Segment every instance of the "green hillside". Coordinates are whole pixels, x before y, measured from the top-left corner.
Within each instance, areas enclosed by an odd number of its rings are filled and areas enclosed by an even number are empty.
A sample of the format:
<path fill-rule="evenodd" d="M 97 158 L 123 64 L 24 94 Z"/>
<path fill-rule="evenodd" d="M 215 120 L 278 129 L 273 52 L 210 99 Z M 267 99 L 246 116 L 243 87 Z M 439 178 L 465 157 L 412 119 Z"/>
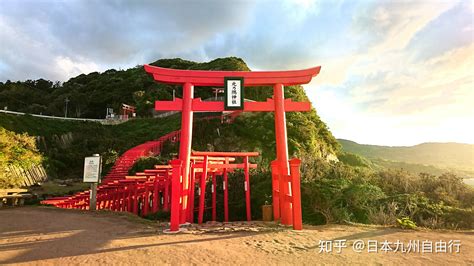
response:
<path fill-rule="evenodd" d="M 180 120 L 179 115 L 162 119 L 144 118 L 150 116 L 155 100 L 170 100 L 174 89 L 178 98 L 181 94 L 181 87 L 157 83 L 145 73 L 142 66 L 124 70 L 108 70 L 102 73 L 92 73 L 75 77 L 62 84 L 41 80 L 33 81 L 0 83 L 0 105 L 9 106 L 10 110 L 57 115 L 63 115 L 63 99 L 69 97 L 70 114 L 74 117 L 100 118 L 104 116 L 104 111 L 107 106 L 117 107 L 122 103 L 131 103 L 137 106 L 139 118 L 119 125 L 111 126 L 104 126 L 97 123 L 48 120 L 27 116 L 0 115 L 0 127 L 18 133 L 25 132 L 32 136 L 37 136 L 39 149 L 46 157 L 45 164 L 51 175 L 59 178 L 79 177 L 82 170 L 81 166 L 83 157 L 92 153 L 100 153 L 110 158 L 112 164 L 114 157 L 128 149 L 143 142 L 154 139 L 179 128 Z M 202 123 L 195 123 L 197 133 L 194 135 L 195 143 L 205 149 L 208 143 L 224 150 L 257 149 L 264 147 L 268 156 L 274 153 L 274 132 L 273 113 L 256 113 L 238 118 L 236 124 L 221 128 L 221 134 L 237 131 L 232 137 L 229 145 L 214 143 L 210 136 L 215 137 L 215 129 L 200 133 Z M 339 152 L 339 144 L 314 110 L 306 113 L 291 113 L 287 114 L 290 153 L 296 155 L 303 151 L 322 157 Z M 163 67 L 185 69 L 220 70 L 250 70 L 240 58 L 230 57 L 218 59 L 205 63 L 200 63 L 178 59 L 162 59 L 151 64 Z M 258 87 L 248 87 L 245 92 L 246 98 L 263 102 L 273 94 L 272 88 Z M 290 86 L 285 88 L 285 96 L 296 101 L 308 101 L 302 86 Z M 208 98 L 213 95 L 212 88 L 208 87 L 195 88 L 195 97 Z M 41 105 L 40 109 L 30 109 Z M 203 116 L 197 113 L 196 117 Z"/>
<path fill-rule="evenodd" d="M 155 139 L 171 131 L 179 129 L 179 115 L 158 119 L 149 118 L 132 120 L 119 125 L 102 125 L 98 123 L 92 122 L 60 121 L 29 116 L 21 116 L 0 114 L 0 128 L 4 128 L 9 131 L 17 133 L 26 133 L 37 138 L 37 147 L 44 157 L 43 164 L 51 178 L 68 179 L 80 179 L 82 176 L 83 158 L 94 153 L 101 153 L 104 157 L 106 171 L 120 154 L 132 147 L 147 141 Z"/>
<path fill-rule="evenodd" d="M 359 144 L 352 141 L 342 139 L 338 139 L 344 151 L 360 155 L 370 159 L 377 164 L 391 168 L 402 168 L 408 170 L 438 174 L 451 170 L 458 173 L 467 175 L 474 176 L 474 145 L 470 144 L 452 143 L 423 143 L 415 146 L 395 147 Z"/>

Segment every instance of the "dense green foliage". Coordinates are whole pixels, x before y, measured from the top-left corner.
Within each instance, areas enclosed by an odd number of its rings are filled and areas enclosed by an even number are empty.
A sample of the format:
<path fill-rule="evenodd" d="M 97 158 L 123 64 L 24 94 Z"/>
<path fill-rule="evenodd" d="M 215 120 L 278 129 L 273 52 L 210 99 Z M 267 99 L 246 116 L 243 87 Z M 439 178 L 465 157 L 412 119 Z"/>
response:
<path fill-rule="evenodd" d="M 7 188 L 18 187 L 22 184 L 22 180 L 19 180 L 17 176 L 12 174 L 10 166 L 15 166 L 23 169 L 27 169 L 34 165 L 41 163 L 42 157 L 36 147 L 35 138 L 27 135 L 29 134 L 16 134 L 13 132 L 9 131 L 2 127 L 0 127 L 0 188 Z"/>
<path fill-rule="evenodd" d="M 65 116 L 65 99 L 68 98 L 68 116 L 86 118 L 104 118 L 107 107 L 113 108 L 117 114 L 122 103 L 136 105 L 138 116 L 150 116 L 154 105 L 154 101 L 158 99 L 169 101 L 175 88 L 177 97 L 181 97 L 181 87 L 156 83 L 144 70 L 142 65 L 126 70 L 111 69 L 101 73 L 95 72 L 88 74 L 82 74 L 63 83 L 50 81 L 43 79 L 0 83 L 0 108 L 7 106 L 9 110 L 30 113 L 58 116 Z M 205 63 L 199 63 L 178 59 L 164 59 L 156 61 L 152 65 L 171 68 L 184 69 L 221 70 L 249 70 L 245 63 L 239 58 L 231 57 L 218 59 Z M 212 90 L 209 88 L 196 90 L 196 97 L 208 98 L 212 96 Z"/>
<path fill-rule="evenodd" d="M 438 176 L 423 174 L 415 175 L 401 170 L 389 170 L 375 171 L 367 168 L 353 167 L 340 163 L 330 163 L 308 156 L 303 156 L 304 164 L 302 168 L 302 196 L 304 220 L 309 223 L 352 222 L 395 225 L 397 218 L 408 217 L 417 224 L 425 227 L 438 228 L 444 227 L 451 228 L 474 228 L 474 189 L 464 184 L 461 178 L 451 174 L 445 174 Z"/>
<path fill-rule="evenodd" d="M 372 160 L 377 165 L 388 168 L 402 168 L 411 172 L 429 172 L 435 174 L 449 170 L 461 175 L 466 176 L 474 177 L 474 145 L 470 144 L 452 143 L 425 143 L 413 146 L 401 147 L 396 147 L 359 144 L 350 140 L 338 139 L 339 143 L 341 144 L 344 151 L 362 156 Z"/>
<path fill-rule="evenodd" d="M 9 130 L 20 133 L 26 132 L 30 135 L 40 136 L 38 144 L 39 149 L 45 158 L 43 163 L 50 177 L 62 179 L 78 179 L 82 178 L 82 172 L 84 157 L 88 156 L 94 153 L 98 153 L 102 155 L 104 159 L 104 174 L 111 167 L 120 154 L 132 147 L 150 140 L 156 139 L 165 134 L 179 128 L 179 115 L 157 119 L 150 118 L 144 119 L 136 119 L 117 125 L 102 125 L 98 123 L 90 122 L 61 121 L 38 118 L 30 116 L 16 116 L 0 114 L 0 125 Z"/>
<path fill-rule="evenodd" d="M 347 152 L 341 152 L 338 157 L 339 160 L 343 163 L 351 166 L 358 167 L 366 167 L 370 168 L 373 167 L 373 164 L 368 160 L 367 159 L 360 156 L 359 155 Z"/>
<path fill-rule="evenodd" d="M 401 218 L 407 218 L 419 225 L 432 228 L 474 228 L 474 190 L 463 182 L 462 178 L 451 173 L 433 175 L 422 171 L 432 169 L 429 167 L 423 168 L 423 165 L 409 164 L 395 164 L 406 166 L 414 165 L 419 167 L 409 169 L 418 174 L 409 173 L 404 170 L 385 168 L 377 164 L 368 161 L 360 156 L 348 153 L 341 153 L 339 157 L 343 164 L 339 163 L 331 165 L 321 161 L 317 162 L 310 162 L 306 159 L 305 175 L 306 183 L 301 185 L 305 192 L 302 196 L 308 198 L 302 201 L 306 204 L 306 221 L 320 223 L 349 221 L 367 223 L 396 225 L 399 218 L 405 228 L 413 228 L 412 224 Z M 312 169 L 317 165 L 318 169 Z"/>

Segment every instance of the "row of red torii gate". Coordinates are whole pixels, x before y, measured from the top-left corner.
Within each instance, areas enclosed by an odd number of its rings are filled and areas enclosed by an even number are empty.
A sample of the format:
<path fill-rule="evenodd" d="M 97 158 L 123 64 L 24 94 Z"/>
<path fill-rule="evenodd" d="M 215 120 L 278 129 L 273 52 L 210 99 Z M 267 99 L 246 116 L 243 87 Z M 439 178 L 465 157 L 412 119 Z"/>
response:
<path fill-rule="evenodd" d="M 259 154 L 251 152 L 197 152 L 191 153 L 193 116 L 193 112 L 219 112 L 230 111 L 257 112 L 274 112 L 275 122 L 276 150 L 276 159 L 271 163 L 272 177 L 272 194 L 273 216 L 275 221 L 279 220 L 284 225 L 293 225 L 294 230 L 302 230 L 302 221 L 300 191 L 300 175 L 299 171 L 300 161 L 295 158 L 289 161 L 285 112 L 302 111 L 310 111 L 311 107 L 310 102 L 294 102 L 290 99 L 284 99 L 284 86 L 307 84 L 320 72 L 320 66 L 304 70 L 251 72 L 247 71 L 210 71 L 169 69 L 148 65 L 144 65 L 145 71 L 154 77 L 155 81 L 168 84 L 181 85 L 183 90 L 182 99 L 177 98 L 172 101 L 155 101 L 155 111 L 181 111 L 181 128 L 179 154 L 178 159 L 170 161 L 169 170 L 163 171 L 171 174 L 170 231 L 174 232 L 179 231 L 180 224 L 192 223 L 194 219 L 194 207 L 195 181 L 199 180 L 201 190 L 205 185 L 210 173 L 212 177 L 213 201 L 213 217 L 215 221 L 215 207 L 216 175 L 220 174 L 224 176 L 224 215 L 226 222 L 228 217 L 226 181 L 228 169 L 240 168 L 244 169 L 245 176 L 246 206 L 247 220 L 250 220 L 250 188 L 249 169 L 257 166 L 249 163 L 249 158 Z M 266 87 L 273 86 L 273 98 L 263 102 L 244 102 L 244 86 Z M 203 101 L 199 98 L 194 98 L 194 87 L 224 86 L 224 101 Z M 204 193 L 199 193 L 199 214 L 198 221 L 202 222 L 204 203 Z M 231 162 L 236 157 L 243 157 L 243 163 L 237 164 Z M 155 173 L 164 169 L 154 169 Z M 157 206 L 157 203 L 149 206 Z"/>
<path fill-rule="evenodd" d="M 249 162 L 250 157 L 258 156 L 257 152 L 191 152 L 193 112 L 218 112 L 231 111 L 233 116 L 241 112 L 275 112 L 276 159 L 271 163 L 273 219 L 284 225 L 292 225 L 295 230 L 302 230 L 302 220 L 300 190 L 300 160 L 296 158 L 289 160 L 288 151 L 285 112 L 300 111 L 310 111 L 311 107 L 310 102 L 296 102 L 284 98 L 284 86 L 306 84 L 319 73 L 320 67 L 294 71 L 276 71 L 258 72 L 236 71 L 198 71 L 169 69 L 145 65 L 145 71 L 152 75 L 155 81 L 183 86 L 183 99 L 176 98 L 172 101 L 156 101 L 155 106 L 156 111 L 182 111 L 181 130 L 169 133 L 158 140 L 142 144 L 126 152 L 119 160 L 97 189 L 97 197 L 96 208 L 130 212 L 143 215 L 160 210 L 171 211 L 170 232 L 179 232 L 181 224 L 194 222 L 195 204 L 195 194 L 198 194 L 198 223 L 202 223 L 205 209 L 206 182 L 211 181 L 212 204 L 212 220 L 216 221 L 216 206 L 217 176 L 221 176 L 224 196 L 224 221 L 229 221 L 228 194 L 228 174 L 236 169 L 242 169 L 245 177 L 244 182 L 247 220 L 251 220 L 250 191 L 250 169 L 258 166 Z M 163 141 L 180 141 L 179 159 L 171 160 L 168 165 L 158 165 L 135 176 L 126 176 L 128 170 L 136 159 L 146 153 L 157 154 L 161 153 Z M 43 204 L 50 204 L 63 208 L 87 209 L 90 204 L 90 190 L 72 196 L 55 198 L 42 201 Z M 273 86 L 273 98 L 263 102 L 244 102 L 244 86 Z M 224 101 L 203 101 L 194 97 L 194 86 L 200 87 L 209 86 L 224 86 Z"/>

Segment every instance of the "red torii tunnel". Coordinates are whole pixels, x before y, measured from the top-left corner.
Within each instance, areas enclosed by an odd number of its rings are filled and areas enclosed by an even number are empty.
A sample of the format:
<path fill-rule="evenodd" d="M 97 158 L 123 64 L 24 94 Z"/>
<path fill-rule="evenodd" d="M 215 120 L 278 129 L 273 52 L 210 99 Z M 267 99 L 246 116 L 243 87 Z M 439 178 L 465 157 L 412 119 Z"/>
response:
<path fill-rule="evenodd" d="M 203 101 L 199 98 L 194 99 L 194 86 L 224 86 L 227 78 L 232 77 L 240 77 L 243 82 L 242 86 L 273 86 L 274 93 L 273 99 L 269 99 L 265 102 L 243 102 L 242 111 L 253 111 L 275 112 L 276 160 L 272 162 L 272 185 L 273 189 L 272 198 L 274 219 L 285 225 L 292 225 L 296 229 L 301 229 L 301 209 L 299 195 L 292 195 L 292 187 L 300 186 L 291 182 L 287 140 L 287 136 L 285 112 L 292 111 L 310 111 L 311 107 L 310 102 L 294 102 L 290 99 L 284 99 L 284 86 L 307 84 L 320 72 L 320 66 L 303 70 L 277 71 L 261 71 L 257 72 L 243 71 L 212 71 L 168 69 L 145 64 L 144 68 L 156 81 L 169 84 L 179 84 L 183 86 L 183 99 L 177 98 L 173 101 L 155 101 L 155 111 L 182 111 L 180 148 L 179 153 L 179 161 L 173 162 L 182 164 L 182 173 L 173 178 L 172 191 L 177 190 L 181 191 L 178 201 L 178 205 L 171 209 L 171 231 L 179 231 L 179 225 L 188 222 L 192 222 L 192 214 L 190 201 L 192 176 L 190 172 L 193 112 L 221 112 L 226 110 L 225 103 L 220 101 Z M 299 160 L 295 159 L 293 163 L 299 170 Z M 298 216 L 294 218 L 294 212 Z"/>
<path fill-rule="evenodd" d="M 216 179 L 217 175 L 223 175 L 224 206 L 224 221 L 228 222 L 229 218 L 228 217 L 228 173 L 234 171 L 234 169 L 243 169 L 245 179 L 244 184 L 246 207 L 246 212 L 247 220 L 251 221 L 250 192 L 250 168 L 256 168 L 257 164 L 251 164 L 248 157 L 254 157 L 260 154 L 256 152 L 201 152 L 193 151 L 191 158 L 192 163 L 191 172 L 191 179 L 190 206 L 194 206 L 194 181 L 199 174 L 199 181 L 200 179 L 199 190 L 199 203 L 198 224 L 202 223 L 203 219 L 206 181 L 210 172 L 211 173 L 212 185 L 211 183 L 212 201 L 212 220 L 216 222 L 216 192 L 217 188 Z M 243 157 L 243 163 L 233 163 L 236 158 L 234 157 Z M 190 208 L 191 222 L 193 219 L 193 207 Z"/>

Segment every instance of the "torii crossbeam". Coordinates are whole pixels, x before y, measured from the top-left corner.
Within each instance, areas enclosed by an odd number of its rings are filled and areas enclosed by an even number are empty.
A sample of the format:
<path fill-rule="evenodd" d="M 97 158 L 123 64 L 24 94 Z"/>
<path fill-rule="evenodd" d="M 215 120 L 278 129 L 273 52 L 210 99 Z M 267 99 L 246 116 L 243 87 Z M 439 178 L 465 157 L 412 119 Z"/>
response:
<path fill-rule="evenodd" d="M 225 103 L 216 101 L 203 101 L 199 98 L 194 98 L 194 86 L 224 86 L 227 78 L 232 77 L 240 77 L 243 82 L 242 86 L 273 86 L 274 93 L 273 99 L 269 99 L 265 102 L 243 102 L 242 111 L 259 112 L 275 112 L 275 128 L 277 157 L 272 165 L 273 174 L 279 177 L 278 182 L 272 181 L 273 187 L 273 200 L 274 220 L 281 219 L 281 223 L 287 225 L 293 225 L 292 204 L 286 195 L 291 196 L 291 184 L 288 180 L 289 172 L 289 162 L 285 112 L 298 111 L 310 111 L 311 107 L 310 102 L 294 102 L 290 99 L 284 99 L 284 86 L 307 84 L 320 72 L 320 66 L 302 70 L 278 71 L 260 71 L 256 72 L 244 71 L 213 71 L 168 69 L 145 64 L 144 68 L 156 81 L 169 84 L 179 84 L 183 86 L 183 99 L 177 98 L 173 101 L 155 101 L 155 111 L 181 111 L 182 115 L 179 157 L 183 164 L 183 173 L 181 207 L 179 212 L 172 210 L 171 216 L 179 215 L 179 223 L 192 222 L 187 208 L 192 208 L 189 204 L 190 166 L 193 114 L 195 112 L 220 112 L 226 110 Z M 172 231 L 178 230 L 177 225 L 172 223 L 170 227 Z M 301 221 L 301 212 L 297 218 Z"/>

